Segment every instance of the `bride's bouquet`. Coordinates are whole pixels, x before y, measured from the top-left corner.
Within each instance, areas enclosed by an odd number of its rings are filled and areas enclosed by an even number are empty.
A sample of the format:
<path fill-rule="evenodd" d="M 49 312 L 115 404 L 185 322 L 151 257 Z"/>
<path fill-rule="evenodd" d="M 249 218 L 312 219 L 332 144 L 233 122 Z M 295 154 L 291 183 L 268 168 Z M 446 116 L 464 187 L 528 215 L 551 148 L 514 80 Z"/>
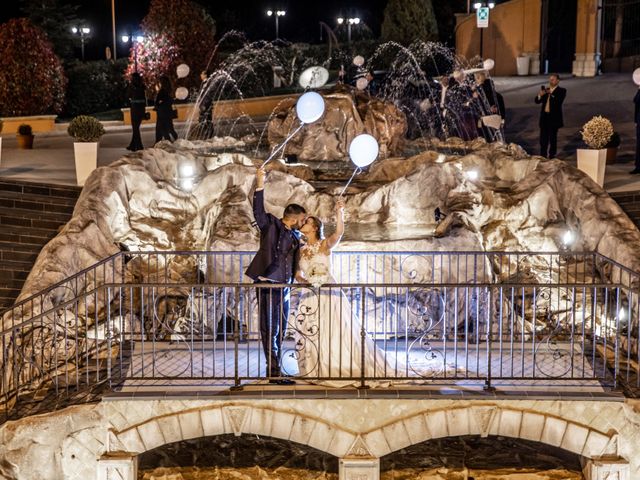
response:
<path fill-rule="evenodd" d="M 322 264 L 314 264 L 311 268 L 307 275 L 307 279 L 314 288 L 318 288 L 324 284 L 329 283 L 332 281 L 330 273 L 326 265 Z"/>

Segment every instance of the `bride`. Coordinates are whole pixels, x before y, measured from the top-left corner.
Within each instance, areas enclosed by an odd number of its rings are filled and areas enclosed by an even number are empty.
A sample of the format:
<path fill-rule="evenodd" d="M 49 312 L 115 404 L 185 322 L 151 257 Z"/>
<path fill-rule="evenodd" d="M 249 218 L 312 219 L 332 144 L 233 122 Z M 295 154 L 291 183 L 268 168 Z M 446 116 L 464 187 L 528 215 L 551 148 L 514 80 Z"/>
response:
<path fill-rule="evenodd" d="M 358 384 L 362 373 L 361 364 L 365 369 L 364 376 L 368 379 L 395 377 L 403 374 L 404 367 L 395 357 L 387 358 L 385 351 L 377 347 L 371 337 L 365 333 L 363 350 L 362 323 L 353 310 L 350 302 L 339 287 L 318 287 L 323 284 L 337 283 L 331 272 L 331 252 L 339 243 L 344 231 L 344 202 L 341 198 L 336 205 L 336 232 L 324 239 L 322 222 L 311 215 L 300 229 L 307 241 L 300 249 L 299 265 L 296 280 L 300 283 L 312 284 L 314 288 L 302 287 L 295 320 L 297 360 L 300 377 L 325 385 L 339 387 Z M 391 381 L 367 381 L 368 386 L 389 386 Z"/>

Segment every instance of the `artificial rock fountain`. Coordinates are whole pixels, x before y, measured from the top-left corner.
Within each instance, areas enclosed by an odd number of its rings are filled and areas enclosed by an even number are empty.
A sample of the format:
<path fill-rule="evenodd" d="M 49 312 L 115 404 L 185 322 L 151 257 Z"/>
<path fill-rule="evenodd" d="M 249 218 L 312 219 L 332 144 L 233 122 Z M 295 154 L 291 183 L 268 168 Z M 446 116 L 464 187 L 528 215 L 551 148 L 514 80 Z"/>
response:
<path fill-rule="evenodd" d="M 485 250 L 556 251 L 562 248 L 562 236 L 568 227 L 577 232 L 578 244 L 572 248 L 597 251 L 636 270 L 640 235 L 616 204 L 584 175 L 561 162 L 530 157 L 517 146 L 451 140 L 446 143 L 432 142 L 432 150 L 420 151 L 420 142 L 405 146 L 418 154 L 397 157 L 398 147 L 387 149 L 390 155 L 377 161 L 347 193 L 347 237 L 340 247 L 345 250 L 416 250 L 420 251 Z M 73 219 L 42 253 L 26 283 L 21 298 L 41 290 L 124 248 L 131 250 L 254 250 L 257 245 L 257 233 L 252 226 L 251 198 L 255 168 L 262 160 L 243 153 L 216 152 L 212 147 L 223 145 L 225 150 L 243 150 L 251 140 L 217 139 L 210 142 L 187 142 L 165 143 L 97 170 L 88 181 L 76 207 Z M 306 165 L 271 164 L 267 187 L 267 209 L 278 215 L 289 201 L 304 204 L 308 210 L 330 221 L 334 201 L 349 163 L 339 164 L 341 137 L 337 136 L 332 160 L 339 165 L 327 170 L 314 163 L 323 158 L 316 144 L 301 143 L 300 159 L 309 158 Z M 174 263 L 166 275 L 178 280 L 193 278 L 195 265 Z M 56 306 L 79 292 L 61 288 L 46 299 Z M 95 304 L 80 320 L 90 327 L 105 305 Z M 277 132 L 288 119 L 286 112 L 275 118 L 269 132 Z M 446 221 L 437 224 L 432 217 L 436 207 L 447 213 Z M 132 262 L 121 274 L 139 277 L 141 273 Z M 184 183 L 184 165 L 190 166 L 192 189 Z M 336 119 L 336 128 L 349 128 L 355 120 Z M 625 446 L 624 454 L 631 458 L 631 447 Z M 330 133 L 331 121 L 320 130 Z M 93 445 L 90 453 L 99 452 L 101 447 Z M 466 280 L 449 276 L 450 281 Z M 79 289 L 90 289 L 88 282 Z M 39 304 L 34 311 L 48 306 Z M 102 414 L 91 411 L 96 418 Z"/>

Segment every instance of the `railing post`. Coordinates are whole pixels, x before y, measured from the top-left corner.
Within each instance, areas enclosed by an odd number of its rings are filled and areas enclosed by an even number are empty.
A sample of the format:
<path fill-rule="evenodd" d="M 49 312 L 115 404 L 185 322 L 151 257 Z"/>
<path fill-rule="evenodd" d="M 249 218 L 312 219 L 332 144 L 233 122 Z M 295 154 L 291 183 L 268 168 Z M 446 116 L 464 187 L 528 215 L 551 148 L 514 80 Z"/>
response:
<path fill-rule="evenodd" d="M 243 389 L 240 383 L 239 372 L 239 339 L 240 341 L 239 330 L 240 326 L 239 311 L 240 293 L 239 289 L 240 287 L 236 285 L 234 288 L 234 327 L 233 331 L 234 349 L 234 385 L 230 389 L 234 391 Z M 224 316 L 228 314 L 225 308 Z M 226 325 L 226 318 L 225 323 Z"/>
<path fill-rule="evenodd" d="M 493 303 L 493 287 L 488 287 L 488 302 L 487 325 L 486 339 L 487 349 L 487 376 L 483 390 L 487 392 L 494 392 L 496 388 L 491 385 L 492 373 L 492 325 L 494 308 Z M 481 332 L 477 332 L 478 336 Z"/>
<path fill-rule="evenodd" d="M 361 323 L 361 353 L 360 366 L 361 370 L 360 381 L 361 383 L 358 389 L 367 389 L 370 387 L 366 383 L 365 377 L 366 373 L 365 366 L 365 352 L 366 334 L 367 336 L 365 325 L 365 297 L 364 286 L 360 286 L 360 304 L 362 313 L 360 317 Z"/>
<path fill-rule="evenodd" d="M 111 328 L 111 287 L 107 287 L 106 313 L 106 319 L 105 332 L 107 347 L 107 377 L 110 389 L 112 387 L 112 379 L 111 375 L 112 361 L 112 353 Z"/>

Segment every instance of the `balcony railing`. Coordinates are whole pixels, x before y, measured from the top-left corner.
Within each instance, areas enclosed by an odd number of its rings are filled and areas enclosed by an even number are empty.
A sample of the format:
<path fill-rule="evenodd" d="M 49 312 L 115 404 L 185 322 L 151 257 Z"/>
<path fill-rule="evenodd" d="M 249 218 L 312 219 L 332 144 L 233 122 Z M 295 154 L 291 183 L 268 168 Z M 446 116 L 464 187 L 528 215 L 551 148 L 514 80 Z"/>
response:
<path fill-rule="evenodd" d="M 3 314 L 1 403 L 8 418 L 68 404 L 95 400 L 108 391 L 140 387 L 163 392 L 186 385 L 225 389 L 273 380 L 269 372 L 325 387 L 454 384 L 474 382 L 490 387 L 558 384 L 566 388 L 624 388 L 629 396 L 640 386 L 637 367 L 640 360 L 639 339 L 638 275 L 595 253 L 407 252 L 336 252 L 333 267 L 337 283 L 323 286 L 254 284 L 242 274 L 253 254 L 249 252 L 122 252 L 18 304 Z M 277 318 L 273 328 L 281 345 L 277 365 L 267 364 L 259 321 L 259 291 L 268 291 L 270 300 L 284 298 L 289 289 L 290 313 L 286 319 Z"/>

